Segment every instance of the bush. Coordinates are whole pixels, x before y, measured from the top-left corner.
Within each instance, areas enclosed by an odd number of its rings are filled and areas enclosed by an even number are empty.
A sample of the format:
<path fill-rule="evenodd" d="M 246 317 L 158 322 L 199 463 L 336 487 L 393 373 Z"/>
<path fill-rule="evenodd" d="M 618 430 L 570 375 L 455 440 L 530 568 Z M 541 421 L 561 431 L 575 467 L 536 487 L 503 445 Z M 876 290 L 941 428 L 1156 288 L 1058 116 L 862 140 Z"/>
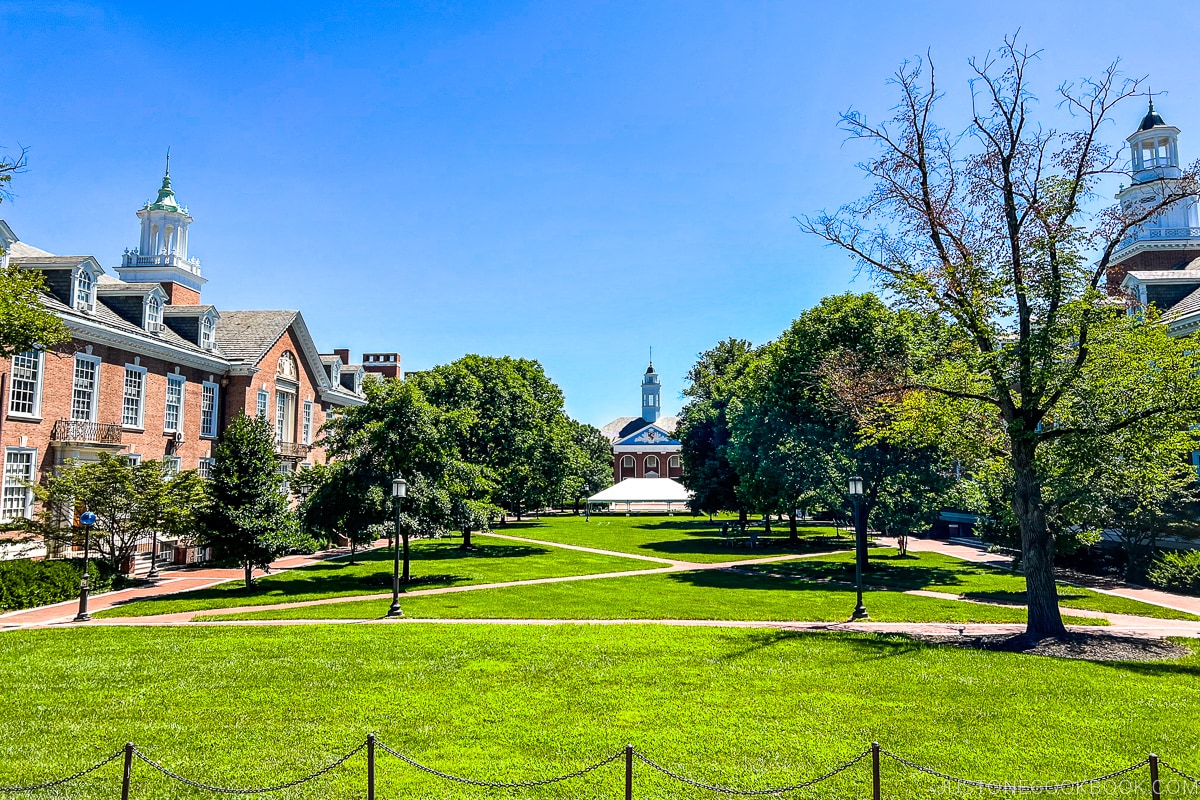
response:
<path fill-rule="evenodd" d="M 82 562 L 78 559 L 64 560 L 40 560 L 20 559 L 9 561 L 0 561 L 0 611 L 9 611 L 56 603 L 78 597 L 81 575 Z M 113 576 L 111 570 L 92 560 L 88 567 L 91 592 L 105 591 L 111 588 Z"/>
<path fill-rule="evenodd" d="M 1157 558 L 1147 572 L 1147 576 L 1151 585 L 1161 589 L 1195 595 L 1200 595 L 1200 550 L 1166 552 Z"/>

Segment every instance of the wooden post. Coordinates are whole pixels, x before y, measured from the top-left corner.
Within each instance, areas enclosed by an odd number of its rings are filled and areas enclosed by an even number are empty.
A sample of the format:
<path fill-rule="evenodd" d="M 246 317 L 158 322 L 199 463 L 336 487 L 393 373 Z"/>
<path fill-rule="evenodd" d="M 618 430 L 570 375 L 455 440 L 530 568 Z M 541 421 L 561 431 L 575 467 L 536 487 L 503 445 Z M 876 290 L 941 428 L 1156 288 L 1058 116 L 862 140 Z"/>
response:
<path fill-rule="evenodd" d="M 375 735 L 372 733 L 367 736 L 367 800 L 374 800 L 375 796 Z"/>
<path fill-rule="evenodd" d="M 625 800 L 632 800 L 633 794 L 633 745 L 627 744 L 625 751 Z"/>
<path fill-rule="evenodd" d="M 129 800 L 132 764 L 134 747 L 133 743 L 127 742 L 125 746 L 122 791 L 121 796 L 122 800 Z"/>
<path fill-rule="evenodd" d="M 1151 785 L 1151 790 L 1152 800 L 1160 800 L 1161 796 L 1161 789 L 1159 777 L 1159 766 L 1157 754 L 1151 753 L 1148 757 Z"/>
<path fill-rule="evenodd" d="M 878 742 L 871 743 L 872 761 L 873 800 L 881 800 L 880 758 L 880 746 Z"/>

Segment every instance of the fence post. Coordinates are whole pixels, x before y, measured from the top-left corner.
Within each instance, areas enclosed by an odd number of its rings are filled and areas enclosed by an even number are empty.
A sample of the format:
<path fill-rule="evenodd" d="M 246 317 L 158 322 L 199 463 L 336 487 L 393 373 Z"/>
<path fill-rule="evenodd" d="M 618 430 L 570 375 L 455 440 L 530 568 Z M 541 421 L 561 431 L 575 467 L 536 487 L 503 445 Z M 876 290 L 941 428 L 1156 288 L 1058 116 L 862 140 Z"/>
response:
<path fill-rule="evenodd" d="M 1151 785 L 1151 790 L 1152 800 L 1160 800 L 1161 794 L 1161 789 L 1159 777 L 1159 766 L 1157 754 L 1151 753 L 1148 757 Z"/>
<path fill-rule="evenodd" d="M 878 742 L 872 742 L 871 746 L 872 760 L 872 770 L 873 800 L 881 800 L 880 756 L 880 746 Z"/>
<path fill-rule="evenodd" d="M 627 744 L 625 751 L 625 800 L 632 800 L 633 794 L 633 754 L 634 750 L 632 744 Z"/>
<path fill-rule="evenodd" d="M 134 747 L 133 743 L 127 742 L 124 749 L 124 764 L 121 799 L 124 800 L 129 800 L 132 764 Z"/>
<path fill-rule="evenodd" d="M 372 733 L 367 735 L 367 800 L 374 800 L 375 796 L 375 735 Z"/>

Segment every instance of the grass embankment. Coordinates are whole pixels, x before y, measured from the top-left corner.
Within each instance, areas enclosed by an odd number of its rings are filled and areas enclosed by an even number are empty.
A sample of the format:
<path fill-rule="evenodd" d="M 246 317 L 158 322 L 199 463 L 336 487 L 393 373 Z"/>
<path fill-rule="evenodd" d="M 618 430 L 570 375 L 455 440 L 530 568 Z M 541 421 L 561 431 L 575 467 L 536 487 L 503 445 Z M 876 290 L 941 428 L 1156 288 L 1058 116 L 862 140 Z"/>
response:
<path fill-rule="evenodd" d="M 350 564 L 347 556 L 257 579 L 249 591 L 239 580 L 204 589 L 133 602 L 94 614 L 98 617 L 126 617 L 315 600 L 334 597 L 383 593 L 391 590 L 394 559 L 390 550 L 379 549 L 356 555 L 356 564 Z M 460 550 L 458 539 L 414 540 L 411 550 L 412 588 L 429 588 L 644 569 L 656 566 L 645 561 L 507 541 L 476 534 L 474 549 Z"/>
<path fill-rule="evenodd" d="M 496 529 L 497 533 L 695 563 L 713 563 L 785 553 L 807 553 L 853 547 L 852 535 L 844 530 L 839 533 L 832 525 L 799 526 L 799 543 L 789 543 L 787 525 L 774 525 L 770 536 L 764 536 L 762 526 L 754 526 L 757 547 L 750 547 L 750 536 L 720 537 L 720 522 L 736 523 L 736 518 L 723 518 L 711 524 L 705 517 L 679 516 L 629 516 L 604 514 L 594 515 L 587 522 L 583 517 L 565 516 L 547 517 L 537 521 L 511 522 Z"/>
<path fill-rule="evenodd" d="M 449 772 L 490 780 L 518 780 L 557 775 L 586 765 L 631 742 L 661 763 L 698 779 L 747 788 L 769 788 L 809 778 L 860 752 L 870 741 L 950 773 L 1002 782 L 1060 781 L 1089 777 L 1141 760 L 1150 750 L 1190 773 L 1200 772 L 1200 729 L 1194 725 L 1200 702 L 1200 653 L 1171 663 L 1103 664 L 964 650 L 894 637 L 652 627 L 505 627 L 420 625 L 247 628 L 100 628 L 8 633 L 0 639 L 0 784 L 21 784 L 66 775 L 131 742 L 187 777 L 223 785 L 262 787 L 313 771 L 373 732 L 402 752 Z M 436 780 L 380 752 L 377 776 L 379 797 L 481 798 L 488 791 Z M 507 797 L 560 799 L 619 795 L 623 788 L 621 766 L 616 763 L 582 779 L 536 789 L 503 792 Z M 274 797 L 348 800 L 365 796 L 365 761 L 362 753 L 329 776 Z M 953 787 L 884 760 L 884 797 L 941 797 Z M 201 796 L 134 761 L 132 798 L 170 800 Z M 865 797 L 869 795 L 869 760 L 829 782 L 791 797 Z M 111 798 L 120 790 L 120 761 L 66 788 L 78 800 Z M 691 798 L 697 793 L 636 766 L 635 797 Z M 1144 768 L 1121 791 L 1131 797 L 1151 796 Z"/>
<path fill-rule="evenodd" d="M 799 560 L 746 566 L 728 570 L 708 570 L 491 589 L 439 595 L 401 598 L 405 614 L 412 618 L 521 619 L 679 619 L 843 622 L 855 605 L 851 553 Z M 887 556 L 895 550 L 872 550 L 873 565 L 866 582 L 873 587 L 888 586 L 889 590 L 868 590 L 864 600 L 873 621 L 898 622 L 1022 623 L 1027 619 L 1024 607 L 991 605 L 905 594 L 903 590 L 919 588 L 958 593 L 967 585 L 990 591 L 1024 584 L 1020 576 L 930 553 L 903 559 Z M 210 619 L 371 619 L 385 617 L 390 601 L 357 601 L 215 617 Z M 1104 624 L 1095 619 L 1069 618 L 1071 624 Z"/>

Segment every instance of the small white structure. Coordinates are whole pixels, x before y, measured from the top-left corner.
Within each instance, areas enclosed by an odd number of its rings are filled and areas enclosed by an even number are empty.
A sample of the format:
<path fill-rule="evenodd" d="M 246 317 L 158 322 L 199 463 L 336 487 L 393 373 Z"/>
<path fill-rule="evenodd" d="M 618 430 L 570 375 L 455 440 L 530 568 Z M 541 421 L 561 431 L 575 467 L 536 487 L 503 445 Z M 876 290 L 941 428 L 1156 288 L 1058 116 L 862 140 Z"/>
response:
<path fill-rule="evenodd" d="M 692 495 L 681 483 L 669 478 L 627 478 L 590 497 L 586 500 L 589 511 L 593 505 L 604 504 L 625 504 L 627 514 L 633 511 L 633 504 L 639 504 L 639 510 L 659 510 L 665 506 L 669 514 L 676 505 L 686 505 Z"/>

